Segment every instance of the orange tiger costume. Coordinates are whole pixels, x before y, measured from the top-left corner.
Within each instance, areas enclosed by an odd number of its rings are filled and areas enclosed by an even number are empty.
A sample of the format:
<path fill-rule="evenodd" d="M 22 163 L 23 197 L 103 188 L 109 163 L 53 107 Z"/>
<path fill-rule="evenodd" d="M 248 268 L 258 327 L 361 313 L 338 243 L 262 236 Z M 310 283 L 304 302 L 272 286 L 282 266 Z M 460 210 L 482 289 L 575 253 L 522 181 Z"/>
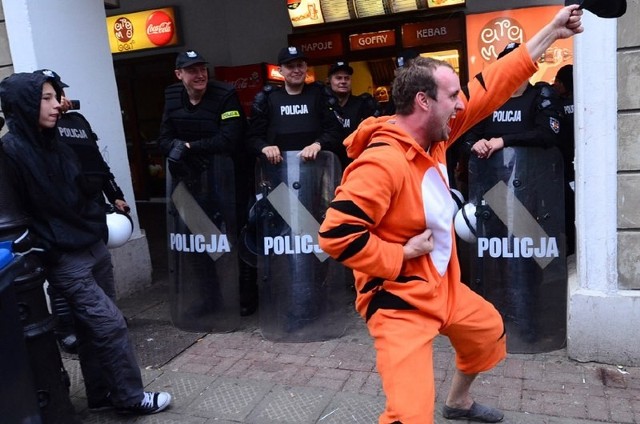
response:
<path fill-rule="evenodd" d="M 452 222 L 455 205 L 451 197 L 446 169 L 446 149 L 462 134 L 506 101 L 519 85 L 538 69 L 524 46 L 491 65 L 469 83 L 469 94 L 461 99 L 465 107 L 451 122 L 451 135 L 448 141 L 434 144 L 428 153 L 408 134 L 394 124 L 394 117 L 368 118 L 344 141 L 349 157 L 355 160 L 346 170 L 320 230 L 320 245 L 324 251 L 354 270 L 357 291 L 356 308 L 366 321 L 377 352 L 377 365 L 388 402 L 379 423 L 423 424 L 433 420 L 435 393 L 433 372 L 432 341 L 439 334 L 447 335 L 456 351 L 456 365 L 465 375 L 489 370 L 506 356 L 506 344 L 502 319 L 493 306 L 461 283 Z M 432 229 L 435 248 L 430 254 L 403 261 L 403 245 L 412 237 L 423 232 L 427 228 Z"/>

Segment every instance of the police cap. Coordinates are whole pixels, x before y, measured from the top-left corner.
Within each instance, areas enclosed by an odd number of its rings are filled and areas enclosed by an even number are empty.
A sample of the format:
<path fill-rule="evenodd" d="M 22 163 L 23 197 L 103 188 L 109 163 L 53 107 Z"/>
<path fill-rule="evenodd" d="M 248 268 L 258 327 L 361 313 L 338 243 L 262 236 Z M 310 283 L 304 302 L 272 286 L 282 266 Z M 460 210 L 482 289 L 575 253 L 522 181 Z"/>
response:
<path fill-rule="evenodd" d="M 187 50 L 189 51 L 182 52 L 177 55 L 175 68 L 180 69 L 188 67 L 197 64 L 207 64 L 208 62 L 204 57 L 194 50 Z"/>
<path fill-rule="evenodd" d="M 301 50 L 294 46 L 290 46 L 281 49 L 278 55 L 278 66 L 283 64 L 288 63 L 294 60 L 299 59 L 306 61 L 308 59 Z"/>
<path fill-rule="evenodd" d="M 338 61 L 330 66 L 328 73 L 329 77 L 333 75 L 335 73 L 342 70 L 347 72 L 349 75 L 353 75 L 354 71 L 353 69 L 347 62 L 343 61 Z"/>

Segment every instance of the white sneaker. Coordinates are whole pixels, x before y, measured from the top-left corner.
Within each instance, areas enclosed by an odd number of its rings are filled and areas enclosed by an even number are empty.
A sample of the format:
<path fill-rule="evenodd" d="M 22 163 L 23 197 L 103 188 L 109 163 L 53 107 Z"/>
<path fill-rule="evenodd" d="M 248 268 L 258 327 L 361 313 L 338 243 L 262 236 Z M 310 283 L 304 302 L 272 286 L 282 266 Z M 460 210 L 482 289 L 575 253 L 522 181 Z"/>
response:
<path fill-rule="evenodd" d="M 119 408 L 116 411 L 121 414 L 127 414 L 144 415 L 153 414 L 161 411 L 168 407 L 171 401 L 171 395 L 166 392 L 144 392 L 144 396 L 140 403 L 127 407 Z"/>

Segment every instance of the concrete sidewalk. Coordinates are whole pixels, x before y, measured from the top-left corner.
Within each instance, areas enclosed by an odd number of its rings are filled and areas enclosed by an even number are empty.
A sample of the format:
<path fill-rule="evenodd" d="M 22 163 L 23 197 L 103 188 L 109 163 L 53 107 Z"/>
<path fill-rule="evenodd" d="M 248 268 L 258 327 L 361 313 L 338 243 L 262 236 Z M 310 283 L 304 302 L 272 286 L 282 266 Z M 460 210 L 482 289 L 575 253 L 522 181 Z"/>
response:
<path fill-rule="evenodd" d="M 379 378 L 375 370 L 374 349 L 363 322 L 351 309 L 345 310 L 348 330 L 341 338 L 324 342 L 302 343 L 275 343 L 264 339 L 259 331 L 257 314 L 244 319 L 243 328 L 235 332 L 220 334 L 188 333 L 171 326 L 167 282 L 157 281 L 152 288 L 120 301 L 120 306 L 127 317 L 148 389 L 169 391 L 173 396 L 172 406 L 165 412 L 145 417 L 123 417 L 111 412 L 89 413 L 87 409 L 78 360 L 72 356 L 64 355 L 65 365 L 71 376 L 72 401 L 85 423 L 172 423 L 339 424 L 353 423 L 374 424 L 385 403 Z M 517 424 L 548 423 L 566 424 L 609 423 L 640 423 L 640 368 L 628 368 L 592 363 L 578 363 L 568 359 L 565 350 L 531 355 L 512 354 L 497 368 L 479 377 L 473 388 L 475 400 L 503 408 L 506 416 L 505 422 Z M 439 414 L 454 368 L 452 350 L 446 338 L 438 338 L 434 348 L 437 403 L 436 423 L 450 422 Z"/>

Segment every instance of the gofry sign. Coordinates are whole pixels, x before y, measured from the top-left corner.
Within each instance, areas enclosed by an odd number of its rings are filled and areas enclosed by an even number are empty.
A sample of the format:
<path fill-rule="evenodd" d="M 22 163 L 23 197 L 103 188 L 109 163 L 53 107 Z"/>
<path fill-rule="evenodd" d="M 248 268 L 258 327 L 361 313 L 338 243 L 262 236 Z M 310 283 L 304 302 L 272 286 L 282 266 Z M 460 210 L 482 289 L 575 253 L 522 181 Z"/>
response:
<path fill-rule="evenodd" d="M 111 52 L 114 53 L 120 53 L 138 50 L 170 46 L 178 44 L 177 30 L 176 32 L 174 8 L 168 8 L 156 9 L 115 16 L 107 17 L 106 23 Z"/>

